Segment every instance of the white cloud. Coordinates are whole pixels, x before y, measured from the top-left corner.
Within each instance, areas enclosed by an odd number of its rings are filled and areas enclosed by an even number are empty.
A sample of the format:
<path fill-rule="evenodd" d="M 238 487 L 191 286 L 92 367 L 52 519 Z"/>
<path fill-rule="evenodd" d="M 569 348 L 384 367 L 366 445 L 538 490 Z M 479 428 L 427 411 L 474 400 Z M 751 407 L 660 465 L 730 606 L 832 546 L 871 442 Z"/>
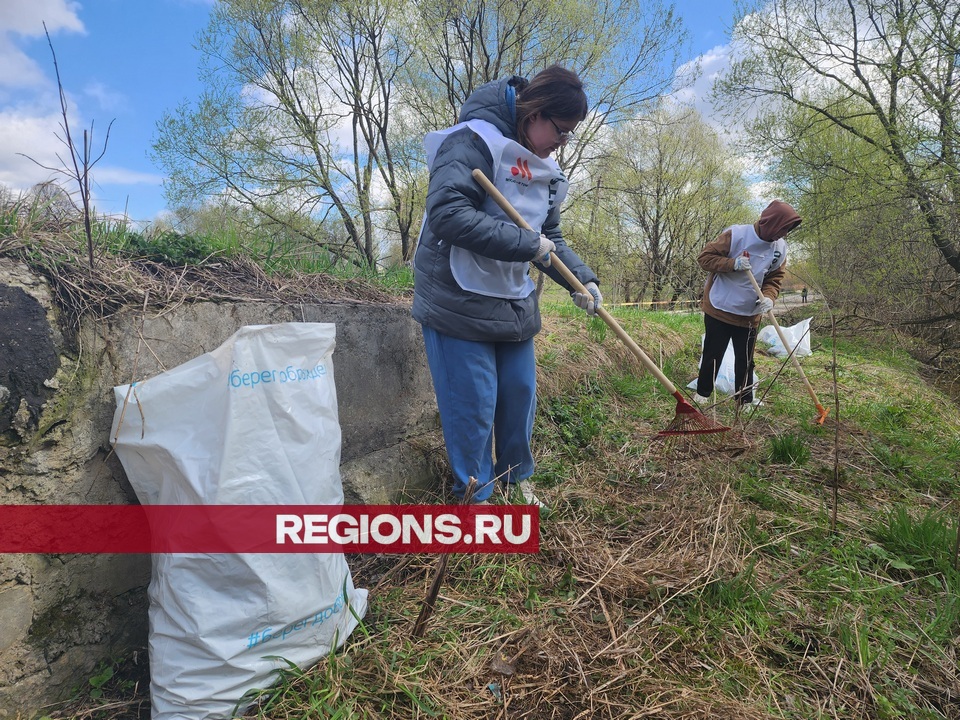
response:
<path fill-rule="evenodd" d="M 65 168 L 72 173 L 70 151 L 63 143 L 62 114 L 54 78 L 17 46 L 19 38 L 44 39 L 44 25 L 52 37 L 61 32 L 86 33 L 85 27 L 79 17 L 80 4 L 66 0 L 0 0 L 0 65 L 5 69 L 0 79 L 0 183 L 17 193 L 25 192 L 38 183 L 52 180 L 62 183 L 67 190 L 71 191 L 70 178 L 56 170 Z M 123 111 L 128 105 L 126 97 L 97 82 L 89 82 L 76 98 L 67 97 L 71 128 L 76 132 L 82 121 L 75 116 L 81 98 L 111 112 Z M 163 176 L 106 165 L 96 165 L 90 174 L 96 186 L 113 185 L 159 186 Z"/>
<path fill-rule="evenodd" d="M 126 169 L 121 167 L 97 164 L 90 173 L 98 184 L 103 185 L 111 184 L 122 185 L 143 185 L 158 186 L 162 184 L 165 176 L 154 173 L 148 173 Z M 109 147 L 107 152 L 109 156 Z"/>
<path fill-rule="evenodd" d="M 679 85 L 682 79 L 699 71 L 694 82 L 678 89 L 668 96 L 667 101 L 695 109 L 706 123 L 712 127 L 728 147 L 735 147 L 743 129 L 743 125 L 736 120 L 721 115 L 709 99 L 714 84 L 730 67 L 733 57 L 737 51 L 735 45 L 725 44 L 716 46 L 677 69 L 675 76 Z M 748 154 L 739 154 L 736 159 L 739 165 L 742 176 L 746 179 L 752 202 L 759 212 L 770 200 L 773 189 L 772 183 L 764 179 L 767 167 L 766 159 Z M 746 111 L 743 118 L 753 117 L 753 111 Z"/>
<path fill-rule="evenodd" d="M 7 32 L 14 32 L 24 35 L 43 35 L 42 23 L 46 23 L 48 29 L 51 33 L 63 29 L 79 32 L 84 32 L 84 27 L 77 14 L 81 4 L 67 0 L 6 0 L 1 12 L 3 24 Z"/>
<path fill-rule="evenodd" d="M 63 117 L 58 113 L 43 113 L 8 109 L 0 111 L 0 162 L 0 182 L 18 191 L 26 190 L 36 183 L 50 180 L 55 174 L 37 164 L 58 168 L 63 165 L 57 157 L 58 153 L 65 160 L 69 161 L 66 147 L 56 139 L 55 134 L 62 134 L 59 125 Z M 23 156 L 20 152 L 27 153 L 33 160 Z"/>
<path fill-rule="evenodd" d="M 45 113 L 31 107 L 20 110 L 14 109 L 0 110 L 0 182 L 16 191 L 25 191 L 37 183 L 62 176 L 40 165 L 58 169 L 71 162 L 69 150 L 57 137 L 63 137 L 62 116 L 59 111 Z M 104 184 L 160 185 L 163 179 L 161 175 L 130 170 L 119 167 L 99 164 L 94 167 L 92 174 L 97 183 Z M 109 160 L 109 143 L 104 160 Z"/>
<path fill-rule="evenodd" d="M 724 128 L 726 124 L 717 114 L 709 99 L 710 92 L 716 79 L 730 67 L 731 53 L 731 45 L 718 45 L 697 58 L 678 68 L 675 76 L 681 78 L 689 76 L 695 69 L 700 69 L 697 78 L 693 83 L 674 92 L 670 97 L 674 102 L 695 108 L 707 123 L 717 129 Z"/>
<path fill-rule="evenodd" d="M 14 35 L 35 38 L 44 36 L 44 24 L 51 36 L 60 31 L 84 33 L 85 29 L 77 13 L 80 7 L 78 3 L 67 0 L 5 0 L 0 11 L 0 25 L 3 29 L 0 33 L 0 66 L 5 70 L 0 76 L 0 87 L 34 87 L 48 82 L 46 76 L 36 63 L 17 46 Z"/>
<path fill-rule="evenodd" d="M 761 208 L 766 206 L 772 200 L 777 198 L 774 183 L 764 180 L 756 180 L 748 185 L 754 204 Z"/>
<path fill-rule="evenodd" d="M 44 74 L 36 63 L 15 46 L 7 34 L 0 34 L 0 67 L 3 67 L 3 71 L 0 75 L 0 88 L 29 88 L 44 84 L 47 80 Z"/>
<path fill-rule="evenodd" d="M 126 96 L 122 93 L 112 90 L 100 82 L 91 82 L 86 85 L 83 90 L 83 94 L 95 100 L 102 110 L 113 112 L 121 112 L 125 110 L 129 107 Z"/>

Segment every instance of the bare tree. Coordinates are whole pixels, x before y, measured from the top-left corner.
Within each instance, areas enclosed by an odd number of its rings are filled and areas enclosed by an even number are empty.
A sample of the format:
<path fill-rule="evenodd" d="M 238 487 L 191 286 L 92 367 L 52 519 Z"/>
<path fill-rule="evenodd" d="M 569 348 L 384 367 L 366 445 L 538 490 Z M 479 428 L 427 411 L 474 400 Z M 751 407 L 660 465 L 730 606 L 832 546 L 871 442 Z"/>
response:
<path fill-rule="evenodd" d="M 297 227 L 305 242 L 328 247 L 335 256 L 370 267 L 383 255 L 383 245 L 397 238 L 401 262 L 411 259 L 426 179 L 422 139 L 425 132 L 454 123 L 462 101 L 481 82 L 506 75 L 528 73 L 559 61 L 580 71 L 597 106 L 581 135 L 584 142 L 569 146 L 560 161 L 572 169 L 601 151 L 592 141 L 600 129 L 656 95 L 673 80 L 672 67 L 684 34 L 672 12 L 639 0 L 560 3 L 555 0 L 471 0 L 466 5 L 432 0 L 354 0 L 332 3 L 315 0 L 225 0 L 217 4 L 202 40 L 204 96 L 169 113 L 161 122 L 153 154 L 168 172 L 167 194 L 171 204 L 192 204 L 221 194 L 277 222 L 298 215 L 316 218 L 315 226 L 303 222 Z M 331 243 L 330 235 L 310 228 L 329 228 L 328 218 L 337 218 L 344 237 Z"/>
<path fill-rule="evenodd" d="M 412 230 L 415 217 L 411 195 L 416 192 L 416 187 L 402 181 L 403 174 L 393 148 L 395 138 L 390 132 L 399 74 L 410 59 L 412 51 L 399 28 L 398 17 L 402 11 L 401 3 L 391 0 L 367 0 L 363 2 L 330 4 L 307 0 L 293 2 L 297 19 L 311 29 L 336 72 L 326 81 L 327 89 L 340 105 L 351 109 L 351 123 L 354 130 L 351 150 L 355 168 L 362 168 L 363 181 L 356 183 L 361 217 L 365 220 L 364 241 L 370 244 L 374 236 L 372 224 L 378 206 L 372 184 L 372 173 L 377 173 L 385 188 L 394 227 L 398 235 L 403 261 L 412 258 Z M 374 260 L 372 244 L 364 248 L 369 259 Z"/>
<path fill-rule="evenodd" d="M 387 128 L 392 76 L 404 55 L 390 40 L 390 4 L 377 2 L 331 4 L 306 0 L 275 1 L 235 0 L 218 4 L 200 44 L 205 59 L 202 73 L 207 89 L 195 106 L 184 105 L 162 119 L 153 154 L 171 174 L 166 190 L 174 204 L 223 195 L 300 234 L 306 242 L 326 247 L 337 258 L 372 267 L 378 258 L 374 173 L 380 171 L 388 189 L 397 189 L 386 162 L 378 163 L 380 156 L 389 157 Z M 331 215 L 339 218 L 346 244 L 319 231 Z M 297 215 L 316 218 L 316 225 L 292 222 Z M 397 220 L 408 239 L 410 221 Z"/>
<path fill-rule="evenodd" d="M 58 183 L 51 181 L 35 184 L 30 190 L 28 196 L 31 205 L 42 218 L 51 222 L 54 226 L 62 228 L 76 222 L 77 217 L 80 211 L 67 191 Z"/>
<path fill-rule="evenodd" d="M 747 187 L 738 170 L 738 163 L 711 128 L 691 109 L 661 107 L 656 111 L 618 129 L 609 168 L 605 174 L 604 190 L 616 205 L 612 210 L 629 230 L 621 236 L 621 258 L 628 259 L 635 275 L 629 279 L 638 297 L 649 297 L 653 302 L 695 297 L 702 282 L 702 274 L 696 260 L 702 246 L 733 222 L 744 222 L 749 213 Z"/>
<path fill-rule="evenodd" d="M 47 166 L 24 154 L 18 153 L 34 162 L 41 167 L 66 176 L 77 183 L 83 211 L 84 228 L 87 245 L 89 266 L 92 270 L 94 263 L 94 252 L 91 217 L 90 171 L 105 154 L 113 121 L 108 125 L 102 148 L 99 154 L 94 158 L 92 149 L 94 132 L 94 125 L 91 121 L 90 130 L 83 130 L 83 146 L 77 147 L 70 129 L 66 95 L 62 82 L 56 56 L 50 36 L 44 23 L 44 28 L 53 59 L 59 94 L 62 118 L 61 127 L 62 135 L 57 135 L 58 140 L 66 147 L 69 153 L 69 164 L 57 153 L 57 157 L 61 164 L 58 168 Z"/>
<path fill-rule="evenodd" d="M 426 0 L 416 3 L 416 28 L 420 35 L 417 59 L 409 65 L 406 104 L 420 117 L 425 128 L 434 129 L 454 124 L 464 101 L 480 84 L 514 74 L 528 76 L 557 62 L 578 72 L 587 87 L 593 113 L 578 130 L 578 141 L 563 148 L 559 157 L 562 166 L 573 172 L 580 165 L 604 156 L 600 143 L 593 142 L 606 126 L 630 118 L 643 106 L 657 99 L 677 78 L 673 75 L 686 34 L 670 6 L 639 0 L 575 0 L 561 4 L 555 0 L 471 0 L 458 4 L 441 0 Z"/>

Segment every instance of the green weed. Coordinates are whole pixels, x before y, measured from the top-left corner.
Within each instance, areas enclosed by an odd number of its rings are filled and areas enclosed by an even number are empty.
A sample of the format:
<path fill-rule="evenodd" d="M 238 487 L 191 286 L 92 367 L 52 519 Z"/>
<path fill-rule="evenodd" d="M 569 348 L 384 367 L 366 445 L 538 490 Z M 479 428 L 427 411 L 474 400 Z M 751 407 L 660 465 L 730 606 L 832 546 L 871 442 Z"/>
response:
<path fill-rule="evenodd" d="M 748 627 L 762 634 L 769 627 L 770 619 L 767 608 L 771 594 L 769 590 L 758 590 L 754 563 L 733 577 L 716 579 L 708 584 L 701 593 L 701 601 L 708 610 L 708 615 L 722 615 L 721 623 L 732 621 L 736 627 Z"/>
<path fill-rule="evenodd" d="M 954 548 L 957 536 L 957 519 L 931 509 L 919 517 L 903 506 L 898 506 L 887 512 L 870 531 L 888 552 L 902 560 L 903 565 L 900 569 L 912 569 L 922 573 L 937 573 L 960 592 L 960 575 L 954 564 Z"/>
<path fill-rule="evenodd" d="M 114 676 L 115 671 L 113 663 L 102 663 L 95 674 L 89 678 L 88 682 L 91 687 L 90 692 L 90 697 L 96 699 L 102 697 L 103 693 L 103 688 Z"/>
<path fill-rule="evenodd" d="M 133 257 L 149 259 L 157 262 L 175 266 L 186 265 L 195 265 L 223 253 L 223 247 L 210 239 L 186 235 L 168 230 L 154 233 L 129 232 L 119 237 L 118 251 Z"/>
<path fill-rule="evenodd" d="M 651 391 L 652 387 L 649 377 L 645 376 L 639 377 L 635 375 L 613 375 L 607 379 L 612 389 L 612 390 L 625 400 L 636 400 L 646 398 Z"/>
<path fill-rule="evenodd" d="M 800 466 L 805 464 L 810 458 L 810 450 L 805 440 L 802 436 L 794 434 L 775 435 L 769 439 L 769 460 L 774 463 Z"/>
<path fill-rule="evenodd" d="M 549 398 L 543 408 L 543 413 L 552 424 L 555 434 L 561 444 L 567 447 L 572 453 L 589 449 L 602 432 L 607 413 L 601 392 L 594 386 L 585 388 L 586 394 L 575 396 Z"/>
<path fill-rule="evenodd" d="M 595 316 L 589 318 L 587 324 L 587 330 L 588 336 L 593 343 L 602 344 L 607 335 L 608 325 L 599 317 Z"/>
<path fill-rule="evenodd" d="M 744 473 L 736 478 L 734 486 L 738 493 L 744 500 L 754 503 L 758 508 L 768 511 L 775 511 L 792 512 L 792 508 L 784 502 L 781 498 L 771 491 L 769 480 L 750 473 Z"/>
<path fill-rule="evenodd" d="M 23 228 L 32 224 L 30 215 L 31 209 L 22 199 L 8 204 L 4 204 L 0 205 L 0 238 L 11 237 L 20 234 Z"/>
<path fill-rule="evenodd" d="M 638 316 L 643 317 L 648 321 L 684 334 L 694 333 L 697 340 L 694 346 L 699 353 L 699 335 L 703 330 L 703 315 L 699 312 L 652 312 L 636 310 L 632 311 Z"/>

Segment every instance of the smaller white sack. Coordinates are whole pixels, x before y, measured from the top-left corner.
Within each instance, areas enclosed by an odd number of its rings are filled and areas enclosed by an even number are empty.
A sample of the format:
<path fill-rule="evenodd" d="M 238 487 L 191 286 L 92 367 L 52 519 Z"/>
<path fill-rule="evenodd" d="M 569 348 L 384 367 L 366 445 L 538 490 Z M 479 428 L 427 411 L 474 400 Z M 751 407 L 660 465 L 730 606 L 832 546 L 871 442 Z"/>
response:
<path fill-rule="evenodd" d="M 730 341 L 727 347 L 715 380 L 714 388 L 717 392 L 732 395 L 735 393 L 735 361 L 732 341 Z M 697 379 L 695 379 L 686 386 L 690 389 L 697 390 Z M 752 380 L 754 388 L 758 387 L 759 381 L 758 376 L 754 372 Z M 701 338 L 701 347 L 706 336 L 702 335 Z M 702 365 L 703 360 L 701 355 L 700 365 Z"/>
<path fill-rule="evenodd" d="M 791 347 L 796 347 L 795 356 L 800 357 L 812 354 L 810 339 L 810 323 L 812 318 L 808 318 L 790 327 L 781 326 L 781 330 Z M 786 357 L 788 352 L 775 329 L 772 325 L 767 325 L 760 330 L 757 337 L 758 340 L 770 345 L 770 352 L 779 357 Z"/>

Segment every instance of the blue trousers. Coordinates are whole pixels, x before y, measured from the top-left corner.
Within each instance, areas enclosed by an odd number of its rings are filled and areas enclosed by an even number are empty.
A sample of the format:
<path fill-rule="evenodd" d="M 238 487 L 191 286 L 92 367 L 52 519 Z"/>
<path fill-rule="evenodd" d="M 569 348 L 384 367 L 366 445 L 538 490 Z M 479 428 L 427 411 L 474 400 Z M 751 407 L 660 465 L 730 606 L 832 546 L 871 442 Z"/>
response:
<path fill-rule="evenodd" d="M 505 483 L 514 483 L 529 477 L 534 473 L 534 463 L 530 446 L 536 405 L 536 364 L 533 338 L 520 342 L 479 342 L 462 340 L 441 334 L 423 325 L 426 353 L 434 385 L 447 453 L 454 477 L 453 494 L 462 499 L 471 475 L 478 483 L 473 500 L 487 500 L 493 492 L 496 478 Z"/>

